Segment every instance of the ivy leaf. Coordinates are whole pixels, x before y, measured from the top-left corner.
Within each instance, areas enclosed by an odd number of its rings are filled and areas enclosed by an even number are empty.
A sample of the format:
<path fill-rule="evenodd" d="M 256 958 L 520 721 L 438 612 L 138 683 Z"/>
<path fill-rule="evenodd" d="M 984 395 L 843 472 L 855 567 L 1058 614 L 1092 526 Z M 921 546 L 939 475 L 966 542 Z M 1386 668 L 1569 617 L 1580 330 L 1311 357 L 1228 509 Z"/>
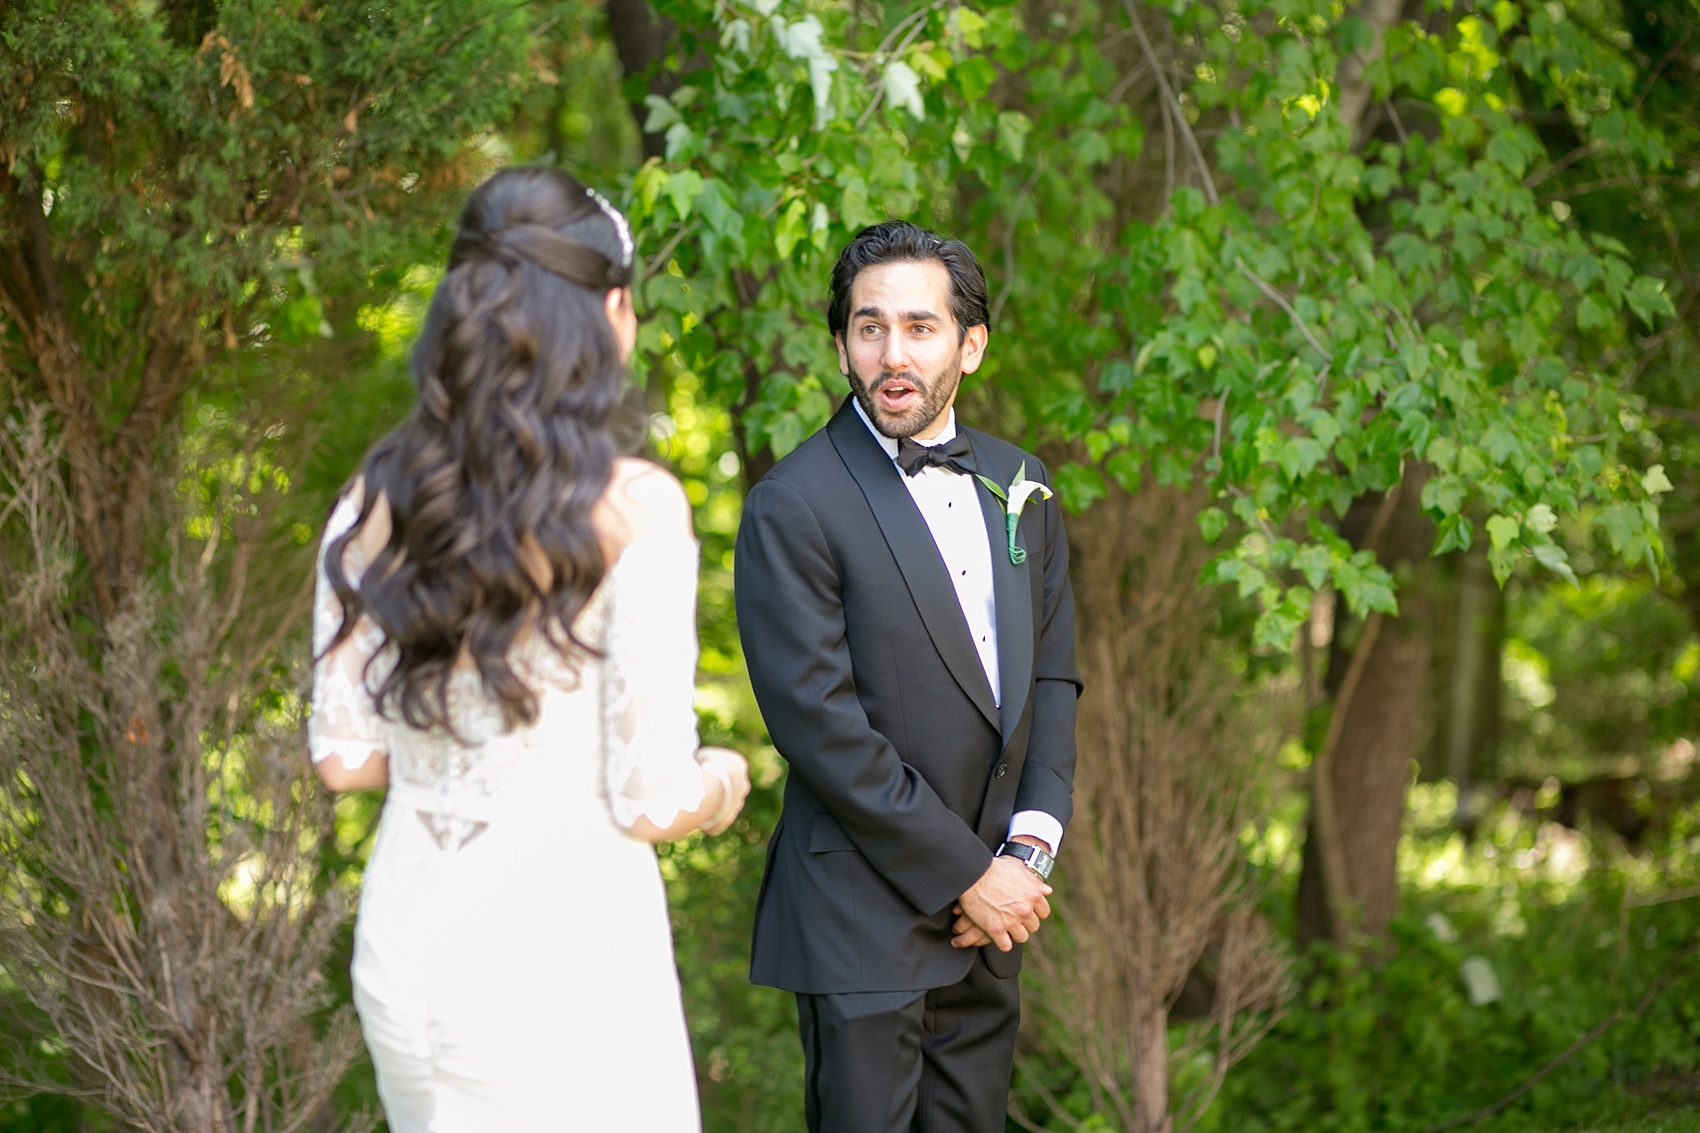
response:
<path fill-rule="evenodd" d="M 1611 321 L 1611 314 L 1605 303 L 1596 295 L 1590 294 L 1583 297 L 1577 306 L 1576 323 L 1578 330 L 1585 333 L 1601 329 L 1609 325 Z"/>
<path fill-rule="evenodd" d="M 1327 548 L 1319 545 L 1310 545 L 1302 548 L 1294 557 L 1291 565 L 1302 573 L 1310 587 L 1319 588 L 1330 576 L 1333 565 L 1333 557 Z"/>
<path fill-rule="evenodd" d="M 1138 491 L 1142 481 L 1145 463 L 1140 453 L 1136 451 L 1123 449 L 1112 454 L 1104 463 L 1104 470 L 1109 477 L 1130 494 Z M 1162 481 L 1164 453 L 1157 454 L 1159 480 Z"/>
<path fill-rule="evenodd" d="M 1567 554 L 1563 548 L 1550 541 L 1534 545 L 1531 549 L 1536 560 L 1543 566 L 1564 578 L 1574 585 L 1579 585 L 1577 578 L 1568 560 Z"/>
<path fill-rule="evenodd" d="M 1260 615 L 1254 628 L 1254 641 L 1257 646 L 1283 652 L 1290 649 L 1297 632 L 1309 620 L 1311 592 L 1302 587 L 1294 587 L 1280 594 L 1277 600 Z"/>
<path fill-rule="evenodd" d="M 804 435 L 804 425 L 800 418 L 793 414 L 781 414 L 774 417 L 767 427 L 766 432 L 774 453 L 779 456 L 787 454 L 800 444 Z"/>
<path fill-rule="evenodd" d="M 953 80 L 965 103 L 971 105 L 979 101 L 985 94 L 997 77 L 996 68 L 991 61 L 979 56 L 971 56 L 953 67 Z"/>
<path fill-rule="evenodd" d="M 885 67 L 881 77 L 883 91 L 888 102 L 907 111 L 918 121 L 925 119 L 925 108 L 920 86 L 920 79 L 916 72 L 903 60 L 893 60 Z"/>
<path fill-rule="evenodd" d="M 1209 507 L 1200 512 L 1197 518 L 1197 523 L 1201 536 L 1207 544 L 1214 544 L 1225 531 L 1229 521 L 1227 516 L 1219 507 Z"/>
<path fill-rule="evenodd" d="M 1669 297 L 1664 293 L 1664 281 L 1645 276 L 1638 276 L 1624 294 L 1624 301 L 1641 321 L 1650 327 L 1657 316 L 1673 317 L 1675 312 Z"/>
<path fill-rule="evenodd" d="M 1520 529 L 1520 523 L 1514 516 L 1496 515 L 1489 518 L 1486 524 L 1492 546 L 1495 550 L 1509 547 L 1517 540 Z"/>
<path fill-rule="evenodd" d="M 1520 137 L 1515 133 L 1501 133 L 1494 136 L 1486 148 L 1488 158 L 1504 166 L 1513 179 L 1522 179 L 1527 167 L 1528 155 Z"/>
<path fill-rule="evenodd" d="M 1473 541 L 1472 526 L 1467 516 L 1454 514 L 1446 517 L 1438 525 L 1439 534 L 1431 554 L 1438 556 L 1454 550 L 1463 551 L 1468 550 Z"/>
<path fill-rule="evenodd" d="M 1614 552 L 1622 554 L 1640 528 L 1639 518 L 1634 510 L 1624 503 L 1613 503 L 1601 509 L 1597 517 L 1597 522 L 1606 534 Z"/>
<path fill-rule="evenodd" d="M 1076 515 L 1107 494 L 1107 489 L 1101 473 L 1094 467 L 1071 462 L 1061 466 L 1056 473 L 1056 489 L 1066 508 Z"/>
<path fill-rule="evenodd" d="M 829 55 L 823 54 L 809 59 L 809 75 L 816 108 L 815 127 L 821 130 L 831 118 L 830 108 L 832 85 L 832 76 L 838 68 L 837 59 Z"/>
<path fill-rule="evenodd" d="M 1264 571 L 1254 564 L 1243 559 L 1230 557 L 1218 560 L 1210 574 L 1213 581 L 1235 584 L 1240 598 L 1247 598 L 1268 588 L 1268 578 Z"/>
<path fill-rule="evenodd" d="M 1655 464 L 1650 466 L 1641 481 L 1643 489 L 1650 495 L 1655 496 L 1673 490 L 1673 486 L 1666 473 L 1662 464 Z"/>
<path fill-rule="evenodd" d="M 1463 506 L 1464 496 L 1464 489 L 1459 477 L 1451 475 L 1443 475 L 1429 479 L 1424 485 L 1421 494 L 1421 505 L 1427 510 L 1440 513 L 1449 517 L 1457 514 Z"/>
<path fill-rule="evenodd" d="M 1354 15 L 1350 15 L 1341 20 L 1338 29 L 1339 50 L 1343 56 L 1360 51 L 1368 52 L 1373 48 L 1375 40 L 1375 30 L 1364 20 Z"/>
<path fill-rule="evenodd" d="M 822 43 L 824 28 L 819 19 L 811 14 L 794 23 L 776 25 L 777 37 L 783 51 L 791 58 L 804 61 L 812 60 L 826 55 L 826 50 Z"/>
<path fill-rule="evenodd" d="M 1557 524 L 1557 516 L 1551 507 L 1543 502 L 1535 505 L 1525 513 L 1524 522 L 1529 529 L 1540 535 L 1545 535 L 1554 529 Z"/>
<path fill-rule="evenodd" d="M 784 261 L 790 259 L 795 248 L 807 234 L 806 217 L 809 210 L 801 198 L 792 201 L 783 212 L 775 229 L 775 248 L 779 258 Z"/>
<path fill-rule="evenodd" d="M 736 207 L 736 203 L 724 182 L 715 179 L 705 182 L 701 192 L 695 199 L 696 208 L 700 211 L 711 229 L 723 237 L 736 237 L 742 233 L 743 217 Z"/>
<path fill-rule="evenodd" d="M 1484 442 L 1490 458 L 1495 465 L 1502 466 L 1508 462 L 1513 455 L 1517 453 L 1520 447 L 1517 437 L 1509 430 L 1496 424 L 1489 429 L 1484 438 Z"/>
<path fill-rule="evenodd" d="M 1517 555 L 1516 549 L 1508 547 L 1500 548 L 1490 548 L 1488 556 L 1490 565 L 1496 581 L 1499 586 L 1503 587 L 1510 577 L 1514 569 Z"/>
<path fill-rule="evenodd" d="M 692 212 L 694 203 L 698 195 L 703 191 L 704 181 L 700 174 L 689 168 L 668 175 L 663 183 L 662 190 L 669 200 L 681 222 L 688 220 Z"/>
<path fill-rule="evenodd" d="M 962 36 L 965 43 L 972 49 L 982 47 L 983 39 L 982 33 L 988 22 L 985 17 L 969 8 L 958 6 L 951 9 L 950 22 Z"/>
<path fill-rule="evenodd" d="M 678 108 L 666 98 L 652 94 L 645 97 L 644 104 L 649 111 L 643 126 L 644 132 L 650 134 L 664 133 L 669 127 L 682 121 Z"/>
<path fill-rule="evenodd" d="M 968 163 L 974 147 L 975 138 L 965 118 L 959 118 L 955 124 L 950 138 L 951 144 L 958 157 L 964 164 Z"/>
<path fill-rule="evenodd" d="M 816 201 L 811 214 L 810 227 L 810 241 L 817 251 L 824 253 L 830 224 L 830 213 L 824 202 Z"/>
<path fill-rule="evenodd" d="M 1334 585 L 1353 612 L 1361 616 L 1373 611 L 1396 615 L 1398 610 L 1392 576 L 1365 554 L 1360 553 L 1351 559 L 1338 561 L 1333 565 L 1332 574 Z"/>
<path fill-rule="evenodd" d="M 1025 114 L 1018 111 L 1005 111 L 999 113 L 997 123 L 997 135 L 999 148 L 1013 161 L 1021 163 L 1024 154 L 1026 139 L 1032 127 L 1032 123 Z"/>

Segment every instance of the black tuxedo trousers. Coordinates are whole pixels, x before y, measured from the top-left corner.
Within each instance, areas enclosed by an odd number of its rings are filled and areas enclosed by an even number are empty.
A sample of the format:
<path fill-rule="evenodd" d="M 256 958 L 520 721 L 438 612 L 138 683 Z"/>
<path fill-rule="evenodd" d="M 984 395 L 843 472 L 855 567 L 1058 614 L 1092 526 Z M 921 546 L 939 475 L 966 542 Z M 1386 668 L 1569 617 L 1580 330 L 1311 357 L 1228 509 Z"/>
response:
<path fill-rule="evenodd" d="M 1081 684 L 1073 662 L 1073 614 L 1059 504 L 1033 497 L 1017 528 L 1025 562 L 1009 561 L 1002 504 L 977 484 L 992 558 L 1002 705 L 995 703 L 943 560 L 896 466 L 847 401 L 828 426 L 776 465 L 748 496 L 737 542 L 735 580 L 739 628 L 754 690 L 772 739 L 789 766 L 782 816 L 769 844 L 752 949 L 751 980 L 807 996 L 928 991 L 962 984 L 977 963 L 1005 981 L 1019 972 L 1021 951 L 957 950 L 949 945 L 954 903 L 985 872 L 1015 810 L 1040 809 L 1066 825 L 1072 811 L 1075 706 Z M 1006 486 L 1023 466 L 1029 479 L 1049 482 L 1038 459 L 986 434 L 965 429 L 981 473 Z"/>

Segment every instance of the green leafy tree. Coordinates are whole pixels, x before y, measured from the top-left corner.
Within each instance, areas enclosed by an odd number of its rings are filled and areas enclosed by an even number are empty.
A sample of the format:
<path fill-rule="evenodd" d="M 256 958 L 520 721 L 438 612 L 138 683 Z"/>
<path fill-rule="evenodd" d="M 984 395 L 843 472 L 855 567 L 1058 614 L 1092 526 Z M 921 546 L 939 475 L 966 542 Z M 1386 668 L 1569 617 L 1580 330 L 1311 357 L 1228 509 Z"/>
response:
<path fill-rule="evenodd" d="M 638 208 L 682 274 L 654 278 L 651 296 L 672 319 L 655 330 L 736 401 L 750 444 L 784 453 L 829 412 L 819 384 L 830 352 L 815 312 L 824 257 L 864 223 L 887 214 L 932 209 L 994 250 L 1011 234 L 1033 271 L 1006 256 L 999 304 L 1021 327 L 996 357 L 1033 428 L 1087 447 L 1064 480 L 1073 508 L 1085 510 L 1107 486 L 1190 480 L 1195 458 L 1227 506 L 1199 519 L 1212 538 L 1239 519 L 1241 535 L 1219 558 L 1213 576 L 1262 601 L 1258 642 L 1284 648 L 1319 586 L 1335 585 L 1357 611 L 1394 610 L 1390 578 L 1333 536 L 1327 522 L 1358 496 L 1392 486 L 1407 458 L 1433 464 L 1423 507 L 1439 525 L 1438 552 L 1487 538 L 1502 581 L 1523 556 L 1565 576 L 1568 554 L 1550 537 L 1559 517 L 1584 509 L 1628 562 L 1657 564 L 1663 555 L 1653 506 L 1663 475 L 1631 473 L 1619 461 L 1618 374 L 1596 364 L 1630 324 L 1671 313 L 1659 280 L 1633 272 L 1620 241 L 1558 220 L 1521 182 L 1545 173 L 1546 150 L 1519 105 L 1569 110 L 1617 99 L 1618 110 L 1589 117 L 1583 140 L 1646 169 L 1663 166 L 1670 151 L 1622 101 L 1632 71 L 1562 18 L 1506 5 L 1493 12 L 1387 27 L 1318 10 L 1189 8 L 1167 32 L 1169 58 L 1105 59 L 1097 41 L 1131 25 L 1121 9 L 1057 11 L 1083 25 L 1075 36 L 1025 35 L 1018 10 L 927 7 L 905 14 L 877 44 L 842 11 L 789 18 L 781 9 L 662 7 L 688 30 L 678 51 L 711 58 L 667 99 L 652 97 L 646 129 L 667 135 L 667 160 L 646 165 L 633 184 Z M 1178 152 L 1158 194 L 1140 208 L 1103 185 L 1118 164 L 1139 161 L 1149 134 L 1131 98 L 1143 76 Z M 1341 114 L 1342 59 L 1374 55 L 1359 71 L 1357 106 L 1385 109 L 1361 144 Z M 1198 143 L 1199 120 L 1219 136 L 1211 155 Z M 1422 104 L 1407 129 L 1395 98 Z M 761 381 L 752 390 L 738 360 L 753 359 Z M 1182 86 L 1167 77 L 1185 63 L 1196 77 Z"/>
<path fill-rule="evenodd" d="M 387 3 L 194 2 L 123 5 L 22 0 L 0 10 L 0 582 L 8 604 L 0 649 L 0 1027 L 10 1045 L 0 1066 L 9 1086 L 86 1095 L 127 1125 L 154 1130 L 296 1129 L 325 1120 L 325 1101 L 359 1047 L 347 1007 L 329 1013 L 321 973 L 345 908 L 314 868 L 330 830 L 328 810 L 308 787 L 299 731 L 310 555 L 329 494 L 348 460 L 315 461 L 328 448 L 357 452 L 396 386 L 383 381 L 357 398 L 339 380 L 380 356 L 379 301 L 408 282 L 394 265 L 423 262 L 465 188 L 500 153 L 494 134 L 533 74 L 532 35 L 551 13 L 516 0 Z"/>
<path fill-rule="evenodd" d="M 1664 555 L 1656 504 L 1668 478 L 1632 451 L 1621 343 L 1673 314 L 1662 280 L 1638 270 L 1622 241 L 1539 198 L 1536 187 L 1568 166 L 1536 125 L 1561 118 L 1593 153 L 1652 175 L 1670 163 L 1672 151 L 1634 106 L 1635 69 L 1612 39 L 1583 30 L 1583 5 L 1461 4 L 1429 10 L 1383 2 L 1348 11 L 1304 0 L 1148 8 L 1132 3 L 895 7 L 870 24 L 855 9 L 677 1 L 656 5 L 679 28 L 670 94 L 649 96 L 646 128 L 665 148 L 633 178 L 632 206 L 651 234 L 648 343 L 729 407 L 742 465 L 752 477 L 826 419 L 838 381 L 818 308 L 830 254 L 863 224 L 892 213 L 936 221 L 981 250 L 993 279 L 994 345 L 975 394 L 983 411 L 1062 457 L 1058 480 L 1078 544 L 1116 536 L 1117 497 L 1203 485 L 1198 535 L 1219 547 L 1204 574 L 1257 608 L 1249 645 L 1280 654 L 1326 592 L 1360 620 L 1363 657 L 1399 609 L 1391 557 L 1371 523 L 1356 544 L 1341 528 L 1355 501 L 1434 525 L 1416 555 L 1483 546 L 1501 583 L 1522 563 L 1572 579 L 1561 522 L 1598 535 L 1617 560 L 1657 571 Z M 1393 758 L 1393 791 L 1349 801 L 1356 831 L 1379 832 L 1373 855 L 1342 839 L 1327 757 L 1315 775 L 1324 892 L 1342 937 L 1368 905 L 1372 932 L 1389 916 L 1405 762 Z M 1166 1127 L 1162 1042 L 1135 1042 L 1123 1068 L 1144 1130 Z"/>

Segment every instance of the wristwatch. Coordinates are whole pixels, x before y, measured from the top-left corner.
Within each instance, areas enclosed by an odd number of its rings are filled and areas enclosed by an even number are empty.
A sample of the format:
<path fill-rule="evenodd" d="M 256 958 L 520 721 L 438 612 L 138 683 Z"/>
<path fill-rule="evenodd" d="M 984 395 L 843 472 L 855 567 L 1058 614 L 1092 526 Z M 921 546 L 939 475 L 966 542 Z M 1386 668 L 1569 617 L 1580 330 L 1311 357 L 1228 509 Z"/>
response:
<path fill-rule="evenodd" d="M 1048 880 L 1055 863 L 1054 858 L 1042 848 L 1016 842 L 1006 841 L 1000 845 L 994 856 L 1009 856 L 1020 860 L 1042 880 Z"/>

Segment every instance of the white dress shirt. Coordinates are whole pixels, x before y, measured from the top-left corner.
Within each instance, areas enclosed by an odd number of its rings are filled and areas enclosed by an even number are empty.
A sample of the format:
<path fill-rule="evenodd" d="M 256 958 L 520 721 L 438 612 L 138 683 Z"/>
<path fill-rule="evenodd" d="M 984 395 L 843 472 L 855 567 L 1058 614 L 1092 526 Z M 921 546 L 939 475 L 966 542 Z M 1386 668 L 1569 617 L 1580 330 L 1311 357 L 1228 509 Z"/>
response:
<path fill-rule="evenodd" d="M 949 574 L 981 664 L 990 685 L 994 703 L 1001 705 L 1001 687 L 998 661 L 992 552 L 978 495 L 982 489 L 974 478 L 939 467 L 927 466 L 912 477 L 898 471 L 928 527 Z M 1009 837 L 1024 835 L 1040 839 L 1055 853 L 1059 850 L 1063 827 L 1054 816 L 1038 810 L 1017 811 L 1010 820 Z M 859 402 L 853 401 L 857 414 L 894 462 L 898 454 L 899 442 L 876 429 Z M 952 408 L 941 432 L 929 439 L 912 438 L 917 443 L 931 448 L 952 441 L 958 433 Z"/>

